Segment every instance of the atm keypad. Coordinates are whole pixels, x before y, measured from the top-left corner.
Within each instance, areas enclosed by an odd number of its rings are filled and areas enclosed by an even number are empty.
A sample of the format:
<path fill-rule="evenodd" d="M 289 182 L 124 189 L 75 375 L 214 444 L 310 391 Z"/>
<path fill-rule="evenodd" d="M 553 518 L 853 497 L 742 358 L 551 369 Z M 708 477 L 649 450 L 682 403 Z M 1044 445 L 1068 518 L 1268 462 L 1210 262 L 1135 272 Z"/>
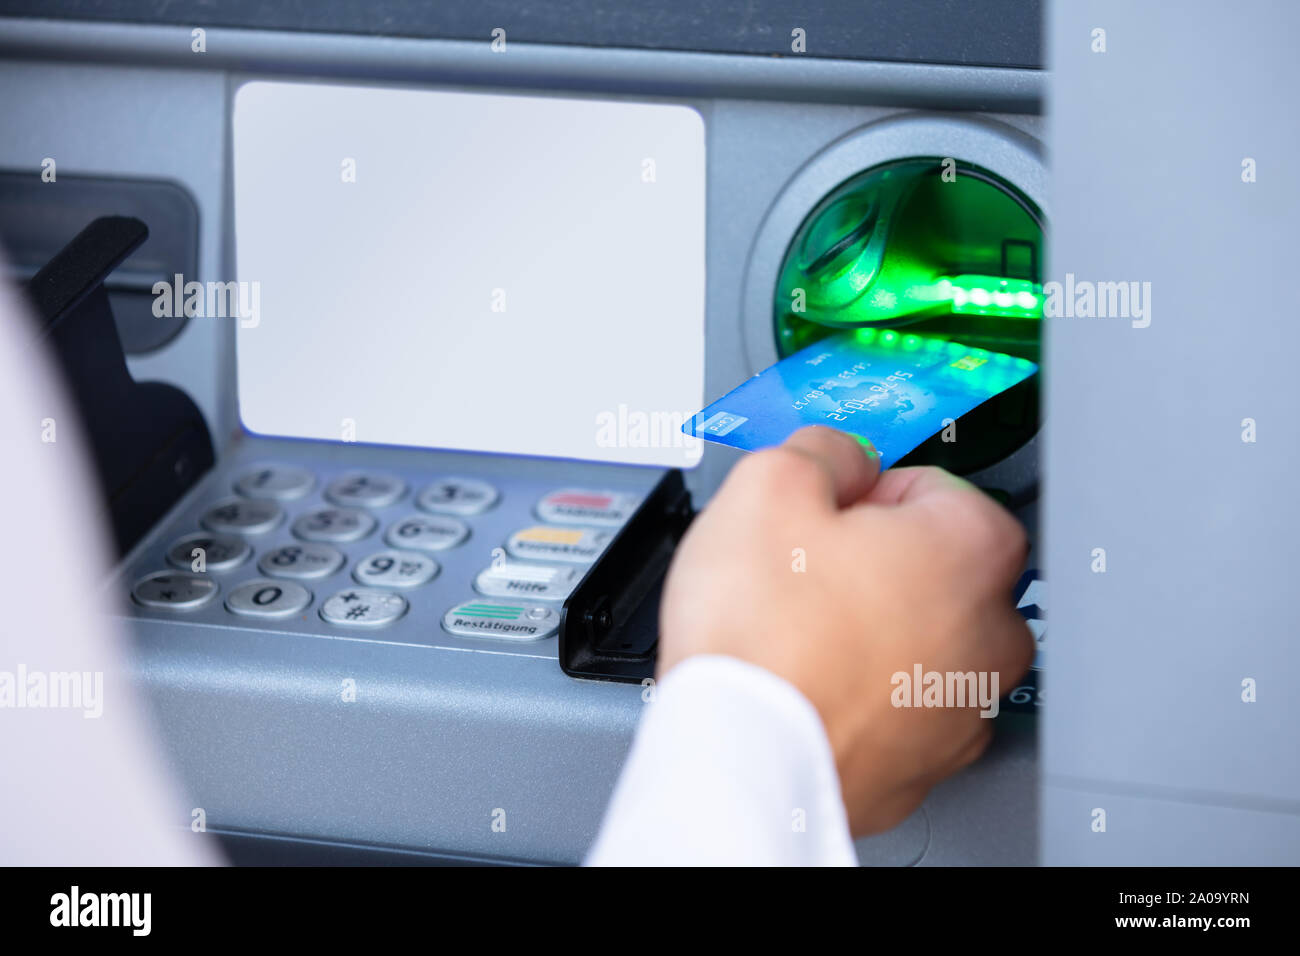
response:
<path fill-rule="evenodd" d="M 326 480 L 299 466 L 264 463 L 238 473 L 232 484 L 239 495 L 223 498 L 200 512 L 199 528 L 181 529 L 164 553 L 164 561 L 177 569 L 143 574 L 131 588 L 135 604 L 152 610 L 191 613 L 214 604 L 233 617 L 253 623 L 306 619 L 311 612 L 330 630 L 383 629 L 396 625 L 415 608 L 435 602 L 435 627 L 458 637 L 516 642 L 542 640 L 558 631 L 561 606 L 642 499 L 633 493 L 567 488 L 504 501 L 497 487 L 480 479 L 452 475 L 416 485 L 405 515 L 400 504 L 411 487 L 403 478 L 380 472 L 354 471 Z M 449 560 L 463 578 L 453 587 L 438 583 Z M 477 568 L 465 568 L 467 541 L 483 552 Z M 496 514 L 511 505 L 517 522 Z M 276 536 L 267 533 L 287 523 Z M 487 521 L 492 532 L 476 526 Z"/>

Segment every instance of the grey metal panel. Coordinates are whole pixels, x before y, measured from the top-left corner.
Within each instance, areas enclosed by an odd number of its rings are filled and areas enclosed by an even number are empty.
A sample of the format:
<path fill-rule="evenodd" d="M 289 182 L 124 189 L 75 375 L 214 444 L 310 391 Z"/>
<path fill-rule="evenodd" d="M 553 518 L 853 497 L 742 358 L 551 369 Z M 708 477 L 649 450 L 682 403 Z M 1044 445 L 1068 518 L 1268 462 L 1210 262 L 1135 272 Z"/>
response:
<path fill-rule="evenodd" d="M 0 13 L 69 19 L 232 27 L 353 34 L 486 40 L 496 28 L 506 29 L 512 42 L 570 44 L 588 47 L 630 47 L 770 55 L 791 53 L 791 28 L 802 27 L 807 34 L 807 56 L 963 63 L 971 65 L 1040 66 L 1040 0 L 982 0 L 977 5 L 954 0 L 823 0 L 810 8 L 792 11 L 778 0 L 662 0 L 650 6 L 630 0 L 592 4 L 582 0 L 550 0 L 541 4 L 514 0 L 443 0 L 437 3 L 412 3 L 407 0 L 371 0 L 363 5 L 343 0 L 320 0 L 304 4 L 269 4 L 259 0 L 226 0 L 218 5 L 205 0 L 3 0 Z"/>
<path fill-rule="evenodd" d="M 1044 90 L 1044 75 L 1036 70 L 849 61 L 513 44 L 505 54 L 493 54 L 486 42 L 324 35 L 216 28 L 206 31 L 206 53 L 192 53 L 190 28 L 179 27 L 66 22 L 32 19 L 0 20 L 0 56 L 27 57 L 317 75 L 350 75 L 396 82 L 444 83 L 669 95 L 910 106 L 920 108 L 1037 112 Z"/>
<path fill-rule="evenodd" d="M 1294 577 L 1300 562 L 1300 504 L 1292 488 L 1300 461 L 1295 372 L 1300 336 L 1292 296 L 1300 197 L 1291 167 L 1300 145 L 1293 95 L 1300 73 L 1291 48 L 1300 18 L 1295 5 L 1239 3 L 1227 17 L 1217 2 L 1183 4 L 1174 18 L 1153 4 L 1057 4 L 1051 32 L 1054 68 L 1051 133 L 1056 216 L 1049 277 L 1151 283 L 1150 325 L 1119 317 L 1048 319 L 1047 570 L 1051 583 L 1053 652 L 1043 754 L 1050 782 L 1059 789 L 1046 820 L 1046 859 L 1051 862 L 1300 862 L 1295 832 L 1300 792 L 1295 730 L 1300 723 L 1300 647 L 1296 640 Z M 1106 834 L 1087 829 L 1091 806 L 1112 807 Z M 1106 29 L 1107 52 L 1091 52 L 1093 29 Z M 1258 702 L 1242 702 L 1245 679 L 1258 681 Z M 1246 157 L 1257 161 L 1258 182 L 1242 181 Z M 1244 419 L 1258 422 L 1258 441 L 1243 442 Z M 1106 572 L 1093 571 L 1096 548 L 1105 548 Z"/>
<path fill-rule="evenodd" d="M 1300 815 L 1292 811 L 1217 805 L 1201 796 L 1178 794 L 1166 797 L 1120 792 L 1108 782 L 1096 789 L 1072 780 L 1068 785 L 1049 783 L 1043 790 L 1044 865 L 1133 866 L 1295 866 L 1300 857 Z M 1097 809 L 1106 811 L 1106 832 L 1095 832 L 1091 826 Z"/>

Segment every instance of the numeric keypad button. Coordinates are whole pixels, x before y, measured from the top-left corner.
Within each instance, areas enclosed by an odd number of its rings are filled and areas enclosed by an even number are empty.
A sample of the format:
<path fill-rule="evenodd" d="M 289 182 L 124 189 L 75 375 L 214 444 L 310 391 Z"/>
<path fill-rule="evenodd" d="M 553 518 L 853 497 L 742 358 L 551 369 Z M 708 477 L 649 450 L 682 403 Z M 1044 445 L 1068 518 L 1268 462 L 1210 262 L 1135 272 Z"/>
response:
<path fill-rule="evenodd" d="M 167 556 L 169 563 L 180 569 L 197 573 L 218 573 L 232 570 L 247 561 L 252 553 L 252 548 L 244 539 L 233 535 L 221 534 L 196 533 L 185 536 L 175 541 L 168 549 Z"/>
<path fill-rule="evenodd" d="M 378 508 L 387 506 L 395 502 L 405 493 L 406 483 L 396 476 L 375 472 L 350 472 L 330 481 L 325 490 L 325 497 L 339 506 L 358 508 Z"/>
<path fill-rule="evenodd" d="M 306 541 L 323 542 L 348 542 L 358 540 L 371 533 L 376 525 L 376 519 L 365 511 L 353 508 L 325 508 L 303 514 L 294 521 L 291 529 L 294 536 Z"/>
<path fill-rule="evenodd" d="M 237 492 L 246 497 L 284 501 L 293 500 L 305 496 L 314 487 L 315 479 L 311 473 L 302 468 L 279 465 L 267 465 L 254 468 L 242 474 L 236 481 L 234 487 Z"/>
<path fill-rule="evenodd" d="M 613 539 L 615 532 L 590 529 L 571 528 L 540 525 L 518 531 L 507 540 L 506 550 L 512 557 L 527 560 L 574 563 L 590 563 L 598 557 Z"/>
<path fill-rule="evenodd" d="M 420 586 L 434 579 L 440 569 L 438 563 L 426 555 L 411 551 L 385 550 L 359 561 L 353 569 L 353 576 L 358 583 L 374 587 L 389 587 L 408 588 Z"/>
<path fill-rule="evenodd" d="M 396 522 L 388 528 L 385 538 L 386 542 L 395 548 L 422 551 L 440 551 L 452 548 L 466 540 L 470 532 L 467 525 L 451 516 L 415 515 Z"/>
<path fill-rule="evenodd" d="M 189 611 L 203 607 L 215 598 L 219 589 L 217 583 L 207 576 L 193 573 L 161 571 L 150 574 L 137 581 L 131 593 L 137 603 L 148 608 Z"/>
<path fill-rule="evenodd" d="M 452 477 L 439 480 L 422 490 L 416 500 L 417 506 L 428 512 L 466 517 L 479 514 L 494 506 L 499 496 L 497 491 L 491 484 L 475 479 Z"/>
<path fill-rule="evenodd" d="M 571 593 L 583 573 L 583 568 L 576 566 L 564 567 L 535 565 L 518 562 L 505 562 L 488 568 L 479 573 L 475 581 L 475 588 L 479 593 L 492 597 L 525 598 L 556 601 L 566 599 Z"/>
<path fill-rule="evenodd" d="M 511 602 L 470 601 L 456 606 L 444 615 L 443 626 L 449 633 L 464 637 L 481 637 L 522 641 L 538 640 L 553 635 L 558 629 L 560 618 L 558 610 L 551 607 Z"/>
<path fill-rule="evenodd" d="M 308 589 L 292 581 L 279 581 L 256 579 L 238 586 L 227 595 L 225 605 L 228 610 L 237 615 L 269 619 L 285 618 L 301 612 L 310 604 L 312 596 Z"/>
<path fill-rule="evenodd" d="M 598 491 L 568 488 L 552 492 L 541 499 L 536 508 L 538 518 L 545 522 L 564 524 L 591 525 L 605 527 L 619 527 L 633 514 L 640 503 L 641 497 L 637 495 L 610 491 Z"/>
<path fill-rule="evenodd" d="M 346 558 L 340 551 L 329 545 L 311 542 L 280 546 L 265 553 L 258 562 L 258 568 L 262 573 L 271 577 L 301 580 L 319 579 L 333 574 L 343 566 Z"/>
<path fill-rule="evenodd" d="M 327 623 L 346 627 L 375 628 L 387 626 L 401 618 L 408 610 L 408 602 L 400 595 L 392 592 L 363 587 L 356 587 L 339 592 L 325 602 L 320 609 L 320 616 Z"/>
<path fill-rule="evenodd" d="M 205 513 L 201 521 L 204 527 L 214 532 L 230 534 L 258 535 L 271 531 L 281 523 L 284 517 L 283 511 L 279 505 L 269 500 L 237 498 L 232 497 L 218 502 Z"/>

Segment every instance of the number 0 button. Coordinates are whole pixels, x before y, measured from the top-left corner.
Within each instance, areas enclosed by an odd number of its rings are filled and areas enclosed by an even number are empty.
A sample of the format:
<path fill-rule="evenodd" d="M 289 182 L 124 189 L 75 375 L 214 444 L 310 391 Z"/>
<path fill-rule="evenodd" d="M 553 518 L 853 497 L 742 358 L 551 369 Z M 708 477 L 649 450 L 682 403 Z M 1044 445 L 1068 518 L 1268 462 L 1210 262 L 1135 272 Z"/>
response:
<path fill-rule="evenodd" d="M 310 604 L 311 594 L 305 587 L 290 581 L 275 581 L 263 579 L 255 579 L 239 586 L 229 593 L 225 602 L 227 609 L 233 613 L 246 616 L 274 619 L 287 617 L 300 612 Z"/>

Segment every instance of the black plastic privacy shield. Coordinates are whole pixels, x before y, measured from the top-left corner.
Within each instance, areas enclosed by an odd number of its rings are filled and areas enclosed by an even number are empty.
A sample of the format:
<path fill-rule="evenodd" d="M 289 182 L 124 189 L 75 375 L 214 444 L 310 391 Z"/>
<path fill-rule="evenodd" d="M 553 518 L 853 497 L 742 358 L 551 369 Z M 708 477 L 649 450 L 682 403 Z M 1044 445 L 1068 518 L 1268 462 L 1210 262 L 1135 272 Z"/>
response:
<path fill-rule="evenodd" d="M 634 682 L 653 676 L 657 649 L 659 600 L 666 572 L 676 547 L 694 516 L 690 495 L 679 469 L 667 472 L 633 516 L 625 524 L 565 602 L 559 632 L 559 658 L 563 671 L 571 677 Z"/>
<path fill-rule="evenodd" d="M 49 344 L 63 372 L 88 439 L 120 555 L 129 550 L 215 462 L 210 434 L 199 410 L 182 390 L 163 383 L 135 383 L 128 369 L 103 280 L 148 237 L 148 229 L 142 221 L 127 217 L 102 217 L 85 228 L 32 278 L 27 289 L 40 321 L 41 339 Z"/>

